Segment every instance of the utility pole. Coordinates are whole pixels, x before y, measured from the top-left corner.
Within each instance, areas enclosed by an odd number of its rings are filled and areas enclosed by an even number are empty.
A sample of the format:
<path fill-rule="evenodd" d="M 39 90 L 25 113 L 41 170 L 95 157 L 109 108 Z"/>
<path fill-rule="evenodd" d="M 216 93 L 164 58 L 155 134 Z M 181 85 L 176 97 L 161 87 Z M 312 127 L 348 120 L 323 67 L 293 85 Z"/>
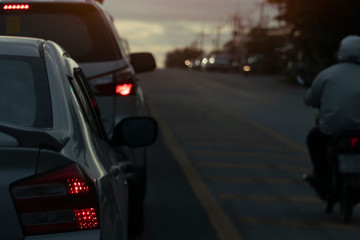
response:
<path fill-rule="evenodd" d="M 199 36 L 199 49 L 203 50 L 204 48 L 204 41 L 205 35 L 203 27 L 202 29 Z"/>
<path fill-rule="evenodd" d="M 204 30 L 204 28 L 203 26 L 197 38 L 198 44 L 198 49 L 205 51 L 208 46 L 207 45 L 207 40 L 212 36 Z"/>
<path fill-rule="evenodd" d="M 245 27 L 243 23 L 243 18 L 236 12 L 231 18 L 231 24 L 233 29 L 232 32 L 232 38 L 233 50 L 232 55 L 233 53 L 233 58 L 236 59 L 241 55 L 241 49 L 244 36 Z"/>
<path fill-rule="evenodd" d="M 254 4 L 258 6 L 259 6 L 259 18 L 258 27 L 261 28 L 265 28 L 266 26 L 265 21 L 266 17 L 265 14 L 265 10 L 266 2 L 261 2 Z"/>
<path fill-rule="evenodd" d="M 221 29 L 227 25 L 224 23 L 222 23 L 216 26 L 216 34 L 214 50 L 217 51 L 219 51 L 221 48 Z"/>

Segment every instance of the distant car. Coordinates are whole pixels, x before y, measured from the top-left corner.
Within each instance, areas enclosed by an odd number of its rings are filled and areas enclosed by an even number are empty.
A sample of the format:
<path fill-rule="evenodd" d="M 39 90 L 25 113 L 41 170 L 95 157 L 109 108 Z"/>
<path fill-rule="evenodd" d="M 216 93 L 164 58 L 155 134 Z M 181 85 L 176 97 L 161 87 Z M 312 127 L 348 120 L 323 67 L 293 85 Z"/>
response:
<path fill-rule="evenodd" d="M 195 70 L 201 70 L 201 65 L 203 57 L 199 57 L 194 59 L 192 69 Z"/>
<path fill-rule="evenodd" d="M 220 53 L 216 53 L 218 54 L 211 54 L 207 60 L 206 66 L 205 69 L 209 71 L 229 71 L 233 70 L 232 60 L 228 54 Z"/>
<path fill-rule="evenodd" d="M 185 61 L 185 67 L 186 65 L 188 69 L 193 70 L 203 70 L 203 67 L 205 63 L 206 65 L 207 58 L 204 56 L 199 56 L 199 57 L 188 60 Z"/>
<path fill-rule="evenodd" d="M 2 239 L 67 239 L 114 240 L 127 239 L 127 214 L 128 195 L 127 182 L 123 169 L 127 162 L 119 162 L 108 142 L 96 110 L 96 102 L 89 91 L 81 69 L 55 42 L 38 39 L 1 36 L 0 41 L 0 155 L 1 188 L 0 229 Z M 156 129 L 156 123 L 149 118 L 140 118 L 133 119 L 124 119 L 119 129 L 114 133 L 122 142 L 118 141 L 113 144 L 128 144 L 134 146 L 145 146 L 154 140 Z M 137 130 L 141 128 L 142 134 Z"/>
<path fill-rule="evenodd" d="M 186 68 L 190 70 L 192 70 L 194 66 L 194 59 L 186 59 L 184 63 Z"/>
<path fill-rule="evenodd" d="M 157 66 L 151 53 L 138 53 L 130 54 L 127 50 L 125 39 L 121 38 L 114 27 L 112 18 L 102 7 L 98 2 L 91 0 L 55 0 L 51 1 L 35 0 L 26 1 L 26 4 L 21 4 L 16 0 L 6 0 L 0 2 L 0 30 L 0 35 L 9 35 L 41 38 L 54 41 L 64 48 L 80 65 L 89 81 L 91 89 L 96 98 L 107 137 L 112 138 L 115 130 L 123 118 L 134 116 L 147 116 L 148 114 L 142 91 L 138 85 L 136 73 L 151 71 Z M 146 148 L 131 148 L 123 147 L 118 149 L 120 155 L 131 161 L 131 165 L 128 169 L 128 177 L 130 189 L 130 222 L 129 227 L 132 232 L 139 232 L 143 227 L 143 208 L 146 184 Z"/>

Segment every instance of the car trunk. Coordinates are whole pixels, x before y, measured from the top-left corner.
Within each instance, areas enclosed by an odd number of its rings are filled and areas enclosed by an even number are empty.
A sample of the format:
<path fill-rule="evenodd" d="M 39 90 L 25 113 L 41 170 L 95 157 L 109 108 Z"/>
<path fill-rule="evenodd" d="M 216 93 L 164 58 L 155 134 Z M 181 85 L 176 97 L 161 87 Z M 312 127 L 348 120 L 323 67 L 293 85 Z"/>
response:
<path fill-rule="evenodd" d="M 30 148 L 8 147 L 3 145 L 9 145 L 0 139 L 0 188 L 0 217 L 0 226 L 1 238 L 10 240 L 14 239 L 23 239 L 23 235 L 21 226 L 11 194 L 11 185 L 17 181 L 36 174 L 36 170 L 39 148 Z"/>

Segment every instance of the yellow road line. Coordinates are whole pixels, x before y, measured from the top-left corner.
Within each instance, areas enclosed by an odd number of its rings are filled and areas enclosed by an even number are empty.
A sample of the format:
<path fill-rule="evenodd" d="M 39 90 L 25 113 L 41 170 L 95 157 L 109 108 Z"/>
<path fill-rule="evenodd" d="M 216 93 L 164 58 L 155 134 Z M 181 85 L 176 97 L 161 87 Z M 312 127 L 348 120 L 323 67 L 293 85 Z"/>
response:
<path fill-rule="evenodd" d="M 286 178 L 253 178 L 249 177 L 233 176 L 210 176 L 207 178 L 211 181 L 216 182 L 223 182 L 238 183 L 242 184 L 246 183 L 261 184 L 281 184 L 285 185 L 294 184 L 304 184 L 304 183 L 301 179 L 297 180 Z"/>
<path fill-rule="evenodd" d="M 289 219 L 274 219 L 264 218 L 242 217 L 238 217 L 238 221 L 240 224 L 259 225 L 273 226 L 284 227 L 299 227 L 308 228 L 333 229 L 354 230 L 359 230 L 359 227 L 356 225 L 347 225 L 339 223 L 324 222 L 314 221 L 304 221 Z"/>
<path fill-rule="evenodd" d="M 286 137 L 268 128 L 263 125 L 256 122 L 248 118 L 242 117 L 238 115 L 235 116 L 233 112 L 225 110 L 223 106 L 219 105 L 216 103 L 212 102 L 211 104 L 218 110 L 230 116 L 234 117 L 240 121 L 245 123 L 273 137 L 279 141 L 294 149 L 303 154 L 307 155 L 308 153 L 307 149 L 301 145 L 298 144 L 292 141 Z"/>
<path fill-rule="evenodd" d="M 307 167 L 303 167 L 291 165 L 272 165 L 260 163 L 238 163 L 224 162 L 202 161 L 197 163 L 198 166 L 204 168 L 228 169 L 234 169 L 255 170 L 267 170 L 271 169 L 276 170 L 291 172 L 300 172 L 304 173 L 312 171 L 311 170 L 311 168 Z"/>
<path fill-rule="evenodd" d="M 211 161 L 202 162 L 204 161 L 196 163 L 198 166 L 204 168 L 229 169 L 251 169 L 266 170 L 270 169 L 270 166 L 266 164 L 258 163 L 241 163 L 221 162 L 216 162 Z"/>
<path fill-rule="evenodd" d="M 263 143 L 263 144 L 256 143 L 252 143 L 248 141 L 228 141 L 230 140 L 218 142 L 212 141 L 208 141 L 208 139 L 207 139 L 203 141 L 197 140 L 199 141 L 190 140 L 186 141 L 185 145 L 189 146 L 202 147 L 237 147 L 240 149 L 246 148 L 247 149 L 255 149 L 259 151 L 267 150 L 271 150 L 285 152 L 293 152 L 293 149 L 292 149 L 287 146 L 275 145 L 267 144 Z"/>
<path fill-rule="evenodd" d="M 196 169 L 193 165 L 188 157 L 177 141 L 173 134 L 171 130 L 166 124 L 157 112 L 152 106 L 150 102 L 148 101 L 150 111 L 157 121 L 158 123 L 164 138 L 164 142 L 168 148 L 171 152 L 174 158 L 178 163 L 185 175 L 195 195 L 201 204 L 208 215 L 210 222 L 217 233 L 218 238 L 221 240 L 242 240 L 243 238 L 239 233 L 229 218 L 220 205 L 211 193 L 207 186 Z"/>
<path fill-rule="evenodd" d="M 309 162 L 309 158 L 301 156 L 292 155 L 278 154 L 262 152 L 253 152 L 231 151 L 224 151 L 202 150 L 193 150 L 189 152 L 191 155 L 200 156 L 207 157 L 205 156 L 214 157 L 228 157 L 249 158 L 260 158 L 264 159 L 283 160 L 293 160 L 298 161 Z"/>
<path fill-rule="evenodd" d="M 182 138 L 187 139 L 198 139 L 196 140 L 203 139 L 208 140 L 209 138 L 214 139 L 220 139 L 224 138 L 228 140 L 249 141 L 254 143 L 252 144 L 262 143 L 266 143 L 273 142 L 273 138 L 268 136 L 264 138 L 264 135 L 259 134 L 263 132 L 258 132 L 257 134 L 245 133 L 235 133 L 217 134 L 219 133 L 211 134 L 201 134 L 203 133 L 196 134 L 194 133 L 186 134 L 182 132 L 182 133 L 177 134 Z"/>
<path fill-rule="evenodd" d="M 308 167 L 304 167 L 285 165 L 277 165 L 273 167 L 275 168 L 273 169 L 277 169 L 283 171 L 292 172 L 296 172 L 307 173 L 312 171 L 312 168 Z"/>
<path fill-rule="evenodd" d="M 280 196 L 260 195 L 244 195 L 228 193 L 221 193 L 217 196 L 221 199 L 227 200 L 248 201 L 255 202 L 253 201 L 260 202 L 277 202 L 284 203 L 282 202 L 299 203 L 323 203 L 321 200 L 315 197 L 307 197 L 287 196 Z"/>

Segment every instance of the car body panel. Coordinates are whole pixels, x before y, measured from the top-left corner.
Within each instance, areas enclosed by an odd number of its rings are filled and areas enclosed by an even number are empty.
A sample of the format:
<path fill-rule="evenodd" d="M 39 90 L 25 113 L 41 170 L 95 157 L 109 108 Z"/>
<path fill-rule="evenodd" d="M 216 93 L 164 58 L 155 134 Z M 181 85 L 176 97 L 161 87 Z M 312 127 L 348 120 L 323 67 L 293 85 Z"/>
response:
<path fill-rule="evenodd" d="M 1 132 L 0 133 L 0 147 L 14 147 L 18 145 L 18 141 L 13 137 L 7 134 L 5 134 Z"/>
<path fill-rule="evenodd" d="M 38 156 L 38 149 L 16 148 L 16 151 L 12 146 L 11 148 L 5 147 L 0 147 L 0 184 L 1 182 L 0 191 L 1 196 L 0 201 L 0 215 L 2 216 L 0 219 L 0 224 L 1 238 L 10 240 L 14 239 L 22 239 L 23 235 L 22 232 L 22 228 L 18 218 L 17 213 L 14 207 L 11 195 L 9 189 L 9 185 L 14 182 L 21 179 L 34 175 L 36 171 L 36 167 Z"/>
<path fill-rule="evenodd" d="M 212 71 L 210 70 L 225 71 L 229 71 L 233 68 L 231 59 L 229 55 L 227 54 L 214 54 L 210 56 L 206 65 L 206 70 Z"/>
<path fill-rule="evenodd" d="M 39 54 L 30 54 L 38 58 L 44 58 L 48 77 L 52 111 L 52 127 L 40 128 L 32 126 L 23 126 L 16 124 L 0 122 L 0 160 L 1 204 L 0 213 L 4 216 L 0 222 L 0 230 L 2 230 L 2 238 L 7 239 L 67 239 L 127 239 L 127 181 L 123 172 L 112 174 L 111 170 L 114 165 L 118 164 L 118 160 L 108 142 L 91 129 L 91 125 L 84 110 L 75 94 L 77 87 L 69 83 L 76 81 L 75 71 L 80 71 L 79 66 L 64 52 L 62 48 L 53 42 L 26 38 L 0 37 L 0 55 L 4 52 L 11 55 L 10 48 L 21 49 L 17 46 L 26 46 Z M 38 236 L 24 236 L 19 215 L 15 209 L 14 198 L 11 194 L 12 185 L 29 177 L 40 176 L 45 173 L 67 166 L 70 163 L 75 163 L 86 175 L 94 185 L 99 204 L 99 216 L 100 226 L 99 230 L 50 234 Z M 21 52 L 15 51 L 11 54 L 21 55 Z"/>
<path fill-rule="evenodd" d="M 49 234 L 38 236 L 29 236 L 24 238 L 24 240 L 67 240 L 71 239 L 82 240 L 96 240 L 100 239 L 100 234 L 101 234 L 100 230 L 93 230 L 91 231 L 77 232 L 67 233 L 53 234 Z"/>
<path fill-rule="evenodd" d="M 102 75 L 116 71 L 120 69 L 125 69 L 128 65 L 129 64 L 122 59 L 121 59 L 117 61 L 97 62 L 78 62 L 85 74 L 89 79 Z"/>

